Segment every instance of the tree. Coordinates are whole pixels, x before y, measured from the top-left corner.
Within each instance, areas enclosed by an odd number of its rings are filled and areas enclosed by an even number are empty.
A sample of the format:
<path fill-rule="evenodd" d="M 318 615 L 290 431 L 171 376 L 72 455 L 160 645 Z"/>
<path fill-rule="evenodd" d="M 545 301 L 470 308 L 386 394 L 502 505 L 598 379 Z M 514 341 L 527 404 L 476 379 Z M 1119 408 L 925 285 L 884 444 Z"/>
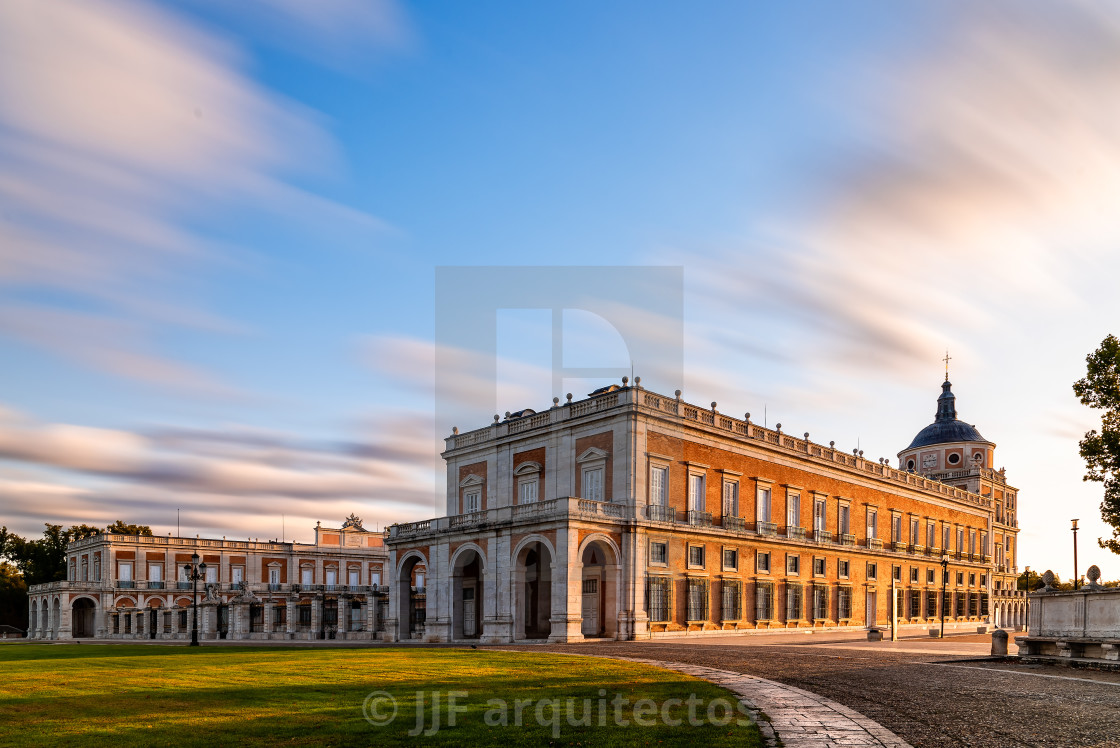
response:
<path fill-rule="evenodd" d="M 1079 444 L 1081 457 L 1085 460 L 1087 471 L 1083 480 L 1104 483 L 1104 494 L 1100 508 L 1102 519 L 1113 528 L 1113 536 L 1108 539 L 1098 539 L 1098 545 L 1120 555 L 1120 340 L 1109 334 L 1097 350 L 1086 357 L 1087 375 L 1072 386 L 1083 405 L 1102 411 L 1101 429 L 1088 431 Z"/>
<path fill-rule="evenodd" d="M 122 520 L 118 520 L 105 528 L 105 532 L 110 534 L 137 535 L 152 536 L 152 531 L 149 526 L 143 525 L 126 524 Z"/>
<path fill-rule="evenodd" d="M 26 631 L 28 624 L 28 604 L 27 584 L 14 566 L 6 562 L 0 562 L 0 625 L 8 625 Z"/>

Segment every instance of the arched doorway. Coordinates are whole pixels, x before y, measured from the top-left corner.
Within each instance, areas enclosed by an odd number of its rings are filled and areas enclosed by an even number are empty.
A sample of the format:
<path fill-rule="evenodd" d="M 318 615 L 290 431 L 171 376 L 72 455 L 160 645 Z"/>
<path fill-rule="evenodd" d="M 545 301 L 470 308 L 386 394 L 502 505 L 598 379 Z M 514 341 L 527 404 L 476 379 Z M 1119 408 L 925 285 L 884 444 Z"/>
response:
<path fill-rule="evenodd" d="M 586 637 L 604 637 L 613 638 L 617 636 L 618 612 L 619 567 L 617 554 L 611 544 L 603 540 L 593 540 L 585 545 L 580 557 L 582 571 L 581 576 L 581 632 Z"/>
<path fill-rule="evenodd" d="M 397 578 L 398 621 L 398 635 L 400 640 L 422 639 L 426 621 L 426 591 L 423 584 L 426 565 L 423 558 L 414 552 L 406 557 L 400 566 Z"/>
<path fill-rule="evenodd" d="M 470 548 L 457 553 L 452 566 L 452 602 L 453 608 L 452 639 L 479 639 L 482 633 L 483 605 L 483 559 L 476 549 Z"/>
<path fill-rule="evenodd" d="M 95 636 L 95 624 L 96 604 L 89 598 L 82 597 L 74 601 L 72 605 L 72 616 L 71 629 L 73 638 L 91 638 Z"/>
<path fill-rule="evenodd" d="M 149 608 L 148 619 L 148 637 L 152 639 L 156 639 L 161 628 L 160 624 L 161 602 L 158 598 L 153 598 L 148 601 Z"/>
<path fill-rule="evenodd" d="M 519 551 L 515 560 L 512 582 L 514 586 L 513 600 L 515 620 L 514 639 L 546 639 L 551 635 L 552 595 L 552 554 L 547 544 L 538 540 L 525 544 Z"/>

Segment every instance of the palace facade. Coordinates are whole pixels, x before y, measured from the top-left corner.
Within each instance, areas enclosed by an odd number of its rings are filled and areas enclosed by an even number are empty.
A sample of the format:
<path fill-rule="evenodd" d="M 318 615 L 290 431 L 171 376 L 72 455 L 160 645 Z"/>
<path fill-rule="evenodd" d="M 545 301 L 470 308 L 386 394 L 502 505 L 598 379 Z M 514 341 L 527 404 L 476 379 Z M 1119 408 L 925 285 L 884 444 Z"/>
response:
<path fill-rule="evenodd" d="M 624 382 L 541 412 L 522 410 L 479 429 L 446 438 L 446 516 L 389 527 L 390 591 L 384 639 L 505 642 L 533 639 L 572 641 L 601 637 L 630 640 L 716 633 L 860 628 L 888 625 L 894 610 L 904 626 L 929 627 L 945 619 L 947 628 L 1022 624 L 1025 600 L 1016 588 L 1017 491 L 994 466 L 995 445 L 957 417 L 951 385 L 946 378 L 934 420 L 899 455 L 901 469 L 781 431 L 700 406 Z M 417 568 L 428 569 L 427 590 L 419 594 L 411 580 Z"/>
<path fill-rule="evenodd" d="M 353 515 L 338 529 L 316 525 L 314 543 L 101 534 L 70 543 L 67 553 L 68 580 L 33 586 L 29 592 L 29 638 L 59 640 L 87 638 L 181 640 L 191 638 L 197 589 L 199 638 L 204 639 L 266 639 L 299 640 L 331 638 L 364 640 L 375 638 L 387 615 L 387 551 L 383 533 L 367 532 Z M 422 611 L 424 568 L 415 568 L 410 593 Z M 188 582 L 184 567 L 194 560 L 206 564 L 201 582 Z"/>

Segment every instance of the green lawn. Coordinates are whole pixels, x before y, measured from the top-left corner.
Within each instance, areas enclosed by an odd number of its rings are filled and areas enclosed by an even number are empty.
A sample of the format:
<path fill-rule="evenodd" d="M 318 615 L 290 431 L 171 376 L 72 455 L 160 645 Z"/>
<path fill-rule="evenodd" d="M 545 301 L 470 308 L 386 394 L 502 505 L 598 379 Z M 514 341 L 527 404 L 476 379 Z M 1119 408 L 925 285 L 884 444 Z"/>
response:
<path fill-rule="evenodd" d="M 319 745 L 422 743 L 452 745 L 528 744 L 535 745 L 644 745 L 648 744 L 759 745 L 759 732 L 740 712 L 728 713 L 738 703 L 728 691 L 685 675 L 633 663 L 547 654 L 450 649 L 384 648 L 340 649 L 94 645 L 0 645 L 0 740 L 1 744 L 224 745 L 256 744 Z M 417 736 L 417 692 L 423 692 L 425 734 Z M 448 694 L 454 690 L 459 708 L 454 726 L 448 726 Z M 440 729 L 432 731 L 432 691 L 439 692 Z M 384 719 L 393 714 L 390 698 L 396 702 L 396 717 L 386 725 L 373 725 L 365 718 Z M 630 724 L 615 724 L 617 715 Z M 635 726 L 635 716 L 648 726 Z"/>

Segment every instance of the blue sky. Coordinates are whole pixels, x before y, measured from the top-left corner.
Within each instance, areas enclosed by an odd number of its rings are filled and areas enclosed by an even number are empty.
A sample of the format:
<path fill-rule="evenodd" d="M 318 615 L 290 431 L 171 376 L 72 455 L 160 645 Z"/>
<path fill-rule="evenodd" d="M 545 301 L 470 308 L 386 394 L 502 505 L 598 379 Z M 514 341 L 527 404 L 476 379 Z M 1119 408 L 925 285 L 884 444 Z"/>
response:
<path fill-rule="evenodd" d="M 378 524 L 429 516 L 438 484 L 434 451 L 452 424 L 433 423 L 434 269 L 449 265 L 652 265 L 684 268 L 685 381 L 644 380 L 646 385 L 736 414 L 766 412 L 769 423 L 891 459 L 932 417 L 948 347 L 960 413 L 1000 446 L 996 460 L 1022 492 L 1023 562 L 1070 576 L 1068 517 L 1082 519 L 1081 569 L 1096 561 L 1111 579 L 1120 565 L 1097 549 L 1099 486 L 1082 483 L 1075 442 L 1095 421 L 1070 392 L 1086 354 L 1115 329 L 1120 128 L 1112 103 L 1120 75 L 1120 17 L 1117 4 L 969 3 L 711 3 L 701 11 L 675 3 L 494 3 L 404 5 L 356 0 L 150 3 L 97 1 L 6 4 L 0 16 L 0 516 L 11 529 L 34 534 L 43 522 L 139 521 L 167 533 L 180 506 L 184 532 L 276 537 L 284 513 L 289 534 L 355 512 Z M 505 314 L 497 411 L 545 407 L 553 396 L 540 315 Z M 582 361 L 626 359 L 616 339 L 574 317 L 571 338 Z M 493 403 L 480 404 L 471 428 L 489 422 Z M 463 290 L 500 297 L 501 287 Z"/>

